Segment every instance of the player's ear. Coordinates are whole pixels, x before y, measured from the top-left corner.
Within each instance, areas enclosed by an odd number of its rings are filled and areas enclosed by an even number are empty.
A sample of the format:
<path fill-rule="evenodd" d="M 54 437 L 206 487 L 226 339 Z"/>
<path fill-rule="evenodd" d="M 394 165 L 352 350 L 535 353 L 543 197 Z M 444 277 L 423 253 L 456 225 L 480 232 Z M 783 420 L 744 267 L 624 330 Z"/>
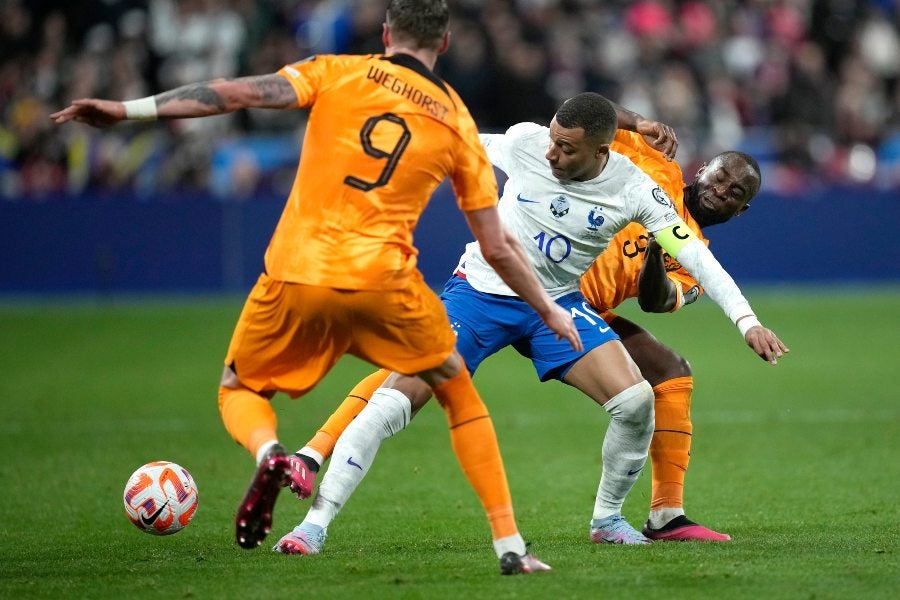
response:
<path fill-rule="evenodd" d="M 382 40 L 384 47 L 387 48 L 392 45 L 392 38 L 389 25 L 385 22 L 384 24 L 383 22 Z"/>
<path fill-rule="evenodd" d="M 449 47 L 451 34 L 449 29 L 444 35 L 440 45 L 437 50 L 437 53 L 440 55 L 447 51 Z"/>
<path fill-rule="evenodd" d="M 597 148 L 595 155 L 598 158 L 609 153 L 610 149 L 610 144 L 600 144 Z"/>

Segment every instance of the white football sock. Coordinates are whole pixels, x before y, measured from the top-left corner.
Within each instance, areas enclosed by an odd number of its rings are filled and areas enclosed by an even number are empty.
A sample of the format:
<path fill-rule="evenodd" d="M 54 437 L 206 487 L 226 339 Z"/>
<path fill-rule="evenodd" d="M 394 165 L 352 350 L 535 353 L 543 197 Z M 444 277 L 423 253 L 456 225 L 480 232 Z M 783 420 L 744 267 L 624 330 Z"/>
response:
<path fill-rule="evenodd" d="M 654 427 L 654 395 L 649 382 L 643 381 L 624 390 L 609 400 L 603 407 L 610 413 L 610 422 L 607 429 L 602 448 L 602 458 L 603 468 L 594 508 L 593 519 L 598 520 L 620 513 L 626 496 L 638 478 L 647 458 Z"/>
<path fill-rule="evenodd" d="M 393 389 L 378 388 L 365 407 L 340 436 L 335 446 L 329 466 L 322 480 L 315 498 L 304 521 L 327 528 L 362 480 L 371 466 L 383 440 L 402 430 L 409 424 L 411 417 L 411 402 L 403 393 Z"/>
<path fill-rule="evenodd" d="M 311 459 L 315 461 L 317 465 L 321 468 L 324 463 L 324 458 L 321 453 L 320 453 L 309 446 L 305 446 L 296 452 L 296 453 Z"/>
<path fill-rule="evenodd" d="M 665 507 L 650 512 L 648 520 L 649 526 L 654 529 L 660 529 L 676 517 L 684 515 L 686 514 L 682 507 Z"/>
<path fill-rule="evenodd" d="M 271 440 L 267 442 L 260 446 L 256 454 L 256 462 L 257 466 L 261 464 L 262 460 L 266 457 L 266 455 L 271 448 L 279 443 L 277 439 L 275 440 Z"/>
<path fill-rule="evenodd" d="M 524 540 L 520 534 L 516 532 L 516 534 L 493 540 L 493 545 L 498 558 L 501 558 L 506 552 L 513 552 L 521 556 L 522 555 L 526 554 L 526 546 Z"/>

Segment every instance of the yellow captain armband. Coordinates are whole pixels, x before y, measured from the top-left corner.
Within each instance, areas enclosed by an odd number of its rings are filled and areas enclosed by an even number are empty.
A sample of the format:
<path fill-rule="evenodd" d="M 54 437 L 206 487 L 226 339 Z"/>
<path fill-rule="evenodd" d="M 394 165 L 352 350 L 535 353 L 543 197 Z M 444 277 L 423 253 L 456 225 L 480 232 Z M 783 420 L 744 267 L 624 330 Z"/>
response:
<path fill-rule="evenodd" d="M 682 221 L 680 221 L 660 231 L 654 233 L 656 240 L 669 255 L 676 258 L 682 249 L 690 242 L 698 239 L 692 230 Z"/>

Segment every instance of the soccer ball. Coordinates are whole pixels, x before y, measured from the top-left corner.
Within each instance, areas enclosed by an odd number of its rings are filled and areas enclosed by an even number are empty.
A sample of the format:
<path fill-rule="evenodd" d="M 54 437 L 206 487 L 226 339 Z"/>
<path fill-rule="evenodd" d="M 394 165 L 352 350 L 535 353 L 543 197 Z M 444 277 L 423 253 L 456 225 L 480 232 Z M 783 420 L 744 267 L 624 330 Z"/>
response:
<path fill-rule="evenodd" d="M 137 469 L 127 481 L 124 491 L 124 506 L 126 515 L 135 526 L 143 531 L 156 535 L 168 535 L 176 533 L 188 524 L 194 515 L 198 506 L 199 497 L 196 485 L 188 471 L 176 463 L 165 461 L 154 461 L 146 464 Z"/>

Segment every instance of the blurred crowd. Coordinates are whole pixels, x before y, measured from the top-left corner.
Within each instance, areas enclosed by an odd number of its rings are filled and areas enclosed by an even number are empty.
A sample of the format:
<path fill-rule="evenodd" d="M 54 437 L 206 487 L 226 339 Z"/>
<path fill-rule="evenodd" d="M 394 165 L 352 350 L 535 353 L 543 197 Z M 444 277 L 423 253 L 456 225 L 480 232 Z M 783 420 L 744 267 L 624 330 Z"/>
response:
<path fill-rule="evenodd" d="M 438 73 L 461 93 L 482 131 L 498 131 L 524 119 L 546 124 L 561 101 L 580 91 L 596 90 L 626 107 L 675 126 L 680 142 L 678 158 L 688 178 L 704 159 L 724 149 L 742 149 L 754 155 L 764 167 L 764 189 L 788 195 L 824 185 L 853 184 L 900 190 L 900 0 L 637 0 L 462 0 L 450 3 L 453 16 L 451 50 L 438 61 Z M 211 193 L 223 199 L 247 200 L 267 194 L 283 194 L 291 182 L 305 122 L 305 111 L 245 111 L 207 119 L 125 124 L 101 132 L 78 124 L 53 125 L 47 116 L 77 97 L 133 99 L 204 79 L 268 73 L 314 53 L 380 53 L 383 0 L 80 0 L 76 3 L 44 0 L 0 0 L 0 201 L 50 200 L 71 195 L 123 193 L 144 199 L 183 193 Z"/>

